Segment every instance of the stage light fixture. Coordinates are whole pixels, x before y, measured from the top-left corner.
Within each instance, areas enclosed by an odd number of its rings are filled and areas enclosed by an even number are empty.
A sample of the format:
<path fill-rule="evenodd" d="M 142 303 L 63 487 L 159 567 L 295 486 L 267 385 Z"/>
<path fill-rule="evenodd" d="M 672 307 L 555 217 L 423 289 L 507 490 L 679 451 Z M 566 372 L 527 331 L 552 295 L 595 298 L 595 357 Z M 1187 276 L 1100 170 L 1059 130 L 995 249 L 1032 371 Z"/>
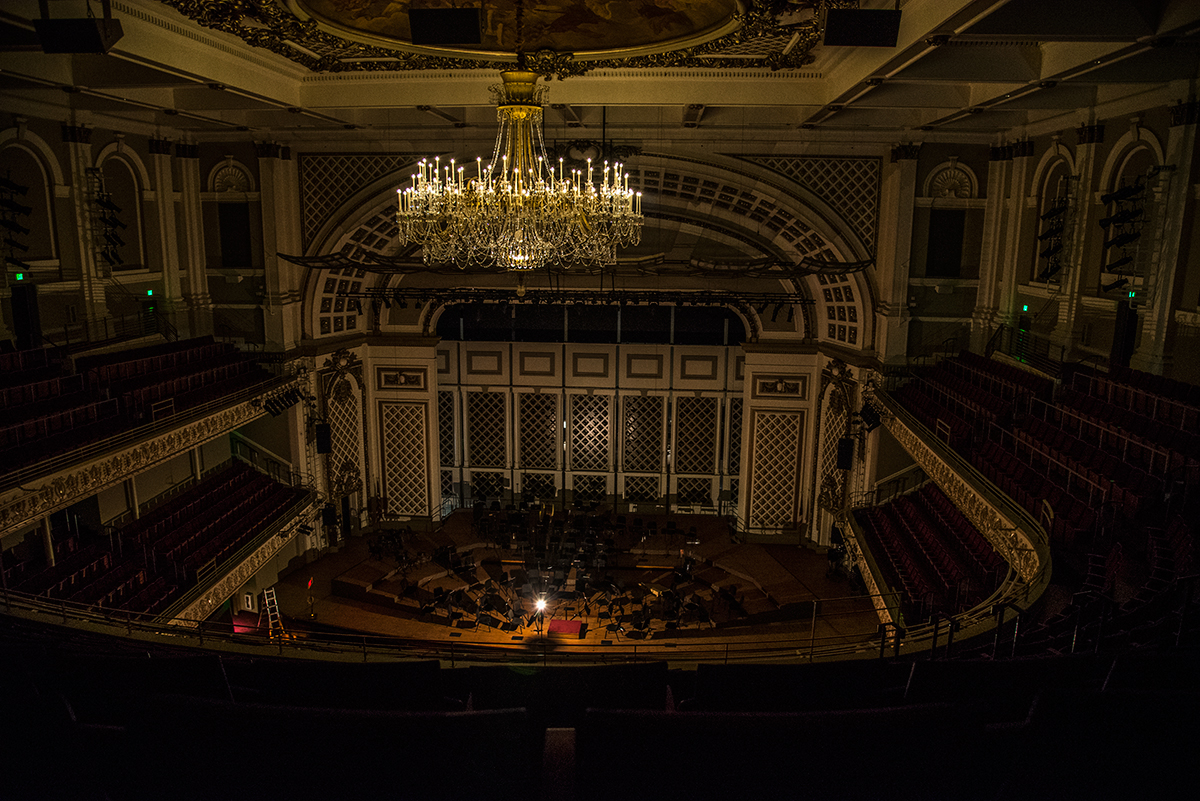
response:
<path fill-rule="evenodd" d="M 1141 194 L 1144 190 L 1144 185 L 1140 184 L 1135 184 L 1123 187 L 1101 196 L 1101 202 L 1106 205 L 1110 203 L 1124 201 L 1132 199 Z"/>
<path fill-rule="evenodd" d="M 1101 286 L 1101 291 L 1106 292 L 1121 288 L 1125 286 L 1129 283 L 1128 278 L 1122 277 L 1107 284 Z"/>
<path fill-rule="evenodd" d="M 1109 272 L 1113 272 L 1133 262 L 1133 257 L 1129 255 L 1126 255 L 1108 264 L 1105 270 Z"/>
<path fill-rule="evenodd" d="M 1131 243 L 1140 238 L 1140 232 L 1135 232 L 1131 231 L 1120 234 L 1104 243 L 1104 248 L 1107 249 L 1115 247 L 1120 247 Z"/>

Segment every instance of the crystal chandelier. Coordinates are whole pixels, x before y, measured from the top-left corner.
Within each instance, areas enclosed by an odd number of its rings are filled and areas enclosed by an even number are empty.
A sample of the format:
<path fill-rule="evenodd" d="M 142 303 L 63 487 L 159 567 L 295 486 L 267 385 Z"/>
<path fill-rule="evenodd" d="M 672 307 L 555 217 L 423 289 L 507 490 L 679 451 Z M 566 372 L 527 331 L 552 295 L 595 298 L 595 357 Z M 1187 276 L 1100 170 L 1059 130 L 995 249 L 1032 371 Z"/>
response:
<path fill-rule="evenodd" d="M 537 85 L 538 73 L 519 70 L 501 72 L 502 84 L 491 88 L 497 94 L 499 131 L 490 163 L 477 158 L 473 169 L 439 159 L 421 161 L 409 187 L 399 189 L 398 236 L 400 244 L 421 244 L 425 264 L 453 263 L 461 267 L 491 267 L 516 271 L 530 270 L 553 264 L 601 267 L 615 263 L 617 248 L 638 244 L 643 220 L 640 192 L 631 192 L 623 164 L 605 161 L 601 169 L 588 160 L 586 168 L 566 171 L 560 158 L 556 169 L 548 161 L 541 128 L 546 89 Z"/>

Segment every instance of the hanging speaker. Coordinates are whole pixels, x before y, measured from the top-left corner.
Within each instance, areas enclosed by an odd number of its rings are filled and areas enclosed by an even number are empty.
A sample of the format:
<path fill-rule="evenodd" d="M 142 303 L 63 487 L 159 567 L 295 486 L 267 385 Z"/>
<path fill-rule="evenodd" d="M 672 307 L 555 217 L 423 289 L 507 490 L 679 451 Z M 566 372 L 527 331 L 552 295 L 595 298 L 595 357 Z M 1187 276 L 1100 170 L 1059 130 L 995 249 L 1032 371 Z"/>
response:
<path fill-rule="evenodd" d="M 336 526 L 338 519 L 336 507 L 331 504 L 327 504 L 322 509 L 322 524 L 330 526 Z"/>
<path fill-rule="evenodd" d="M 331 437 L 331 426 L 327 423 L 318 423 L 315 427 L 315 434 L 317 450 L 317 454 L 328 454 L 332 452 Z"/>
<path fill-rule="evenodd" d="M 11 303 L 13 326 L 16 336 L 16 346 L 18 350 L 28 350 L 41 348 L 43 343 L 38 301 L 37 286 L 31 283 L 22 282 L 13 284 L 11 288 Z"/>
<path fill-rule="evenodd" d="M 870 432 L 881 425 L 881 419 L 877 411 L 873 406 L 867 404 L 862 407 L 860 417 L 865 428 L 866 432 Z"/>
<path fill-rule="evenodd" d="M 902 11 L 895 10 L 854 9 L 829 9 L 827 13 L 824 40 L 825 46 L 882 47 L 896 48 Z"/>
<path fill-rule="evenodd" d="M 837 447 L 837 468 L 843 470 L 847 470 L 851 469 L 853 462 L 854 439 L 847 437 L 839 439 Z"/>

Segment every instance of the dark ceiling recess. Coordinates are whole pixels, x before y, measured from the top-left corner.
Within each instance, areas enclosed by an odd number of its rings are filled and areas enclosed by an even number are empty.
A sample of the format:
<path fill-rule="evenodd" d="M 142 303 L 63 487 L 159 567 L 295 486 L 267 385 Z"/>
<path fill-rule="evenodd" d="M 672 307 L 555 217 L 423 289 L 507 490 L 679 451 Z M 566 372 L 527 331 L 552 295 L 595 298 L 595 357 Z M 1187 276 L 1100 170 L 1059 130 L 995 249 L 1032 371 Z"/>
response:
<path fill-rule="evenodd" d="M 69 18 L 50 19 L 48 13 L 48 3 L 41 2 L 42 17 L 33 21 L 35 30 L 45 53 L 106 53 L 124 36 L 120 21 L 112 18 L 110 0 L 102 0 L 103 17 Z"/>
<path fill-rule="evenodd" d="M 746 339 L 746 328 L 741 318 L 728 309 L 713 307 L 674 307 L 674 323 L 671 305 L 646 305 L 606 306 L 550 303 L 468 303 L 449 305 L 438 319 L 437 335 L 447 340 L 464 341 L 563 342 L 567 342 L 589 344 L 618 344 L 741 345 Z"/>
<path fill-rule="evenodd" d="M 824 41 L 825 46 L 886 47 L 897 47 L 901 10 L 849 9 L 828 9 L 827 14 Z"/>
<path fill-rule="evenodd" d="M 410 30 L 413 44 L 422 45 L 460 45 L 481 43 L 481 8 L 410 8 L 409 13 Z"/>

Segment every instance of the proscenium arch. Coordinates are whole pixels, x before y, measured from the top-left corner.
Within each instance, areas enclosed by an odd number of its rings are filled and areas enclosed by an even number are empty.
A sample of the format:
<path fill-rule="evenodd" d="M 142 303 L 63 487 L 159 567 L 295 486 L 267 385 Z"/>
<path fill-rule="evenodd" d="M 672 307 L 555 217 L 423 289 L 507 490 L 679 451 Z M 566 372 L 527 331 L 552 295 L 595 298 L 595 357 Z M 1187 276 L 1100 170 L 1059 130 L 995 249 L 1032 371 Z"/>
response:
<path fill-rule="evenodd" d="M 873 255 L 849 222 L 812 190 L 757 164 L 731 157 L 643 154 L 630 161 L 631 188 L 638 184 L 645 192 L 651 173 L 688 178 L 695 186 L 705 182 L 738 188 L 739 202 L 724 210 L 714 203 L 668 195 L 660 182 L 657 191 L 644 193 L 645 213 L 649 219 L 665 219 L 737 241 L 759 252 L 757 257 L 793 261 L 815 256 L 850 262 L 870 260 Z M 341 252 L 349 245 L 385 255 L 394 255 L 398 250 L 394 237 L 379 237 L 380 232 L 390 227 L 397 187 L 403 182 L 403 166 L 364 187 L 327 216 L 305 253 L 310 256 Z M 873 268 L 850 275 L 860 306 L 863 334 L 858 347 L 865 350 L 874 346 Z M 309 312 L 305 316 L 309 335 L 318 336 L 317 315 L 327 271 L 312 270 L 305 293 Z M 814 276 L 794 282 L 780 280 L 789 290 L 809 299 L 820 297 L 820 288 Z M 368 274 L 363 283 L 378 289 L 394 285 L 393 277 Z M 806 318 L 803 333 L 817 340 L 824 340 L 823 327 Z M 515 279 L 509 275 L 501 279 L 511 285 Z"/>

